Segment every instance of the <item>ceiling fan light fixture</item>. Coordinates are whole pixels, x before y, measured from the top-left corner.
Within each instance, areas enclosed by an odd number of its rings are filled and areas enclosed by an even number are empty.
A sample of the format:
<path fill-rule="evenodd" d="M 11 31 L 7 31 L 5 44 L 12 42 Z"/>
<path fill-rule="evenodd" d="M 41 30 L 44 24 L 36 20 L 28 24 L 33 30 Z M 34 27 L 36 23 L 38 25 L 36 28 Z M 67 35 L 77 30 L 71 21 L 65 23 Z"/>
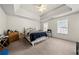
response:
<path fill-rule="evenodd" d="M 43 4 L 41 4 L 37 6 L 38 10 L 38 11 L 42 13 L 43 12 L 47 9 L 47 6 Z"/>

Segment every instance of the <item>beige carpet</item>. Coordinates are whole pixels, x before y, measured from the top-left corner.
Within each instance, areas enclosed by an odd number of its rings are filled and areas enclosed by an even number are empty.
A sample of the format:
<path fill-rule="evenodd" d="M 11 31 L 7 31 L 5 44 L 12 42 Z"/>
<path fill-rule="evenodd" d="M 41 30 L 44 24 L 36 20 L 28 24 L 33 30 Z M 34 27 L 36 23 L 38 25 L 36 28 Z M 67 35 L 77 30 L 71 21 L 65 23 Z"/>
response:
<path fill-rule="evenodd" d="M 76 53 L 76 43 L 74 42 L 72 42 L 60 39 L 53 38 L 50 38 L 46 39 L 46 40 L 39 43 L 34 46 L 34 47 L 29 44 L 28 41 L 27 41 L 24 39 L 20 40 L 10 44 L 9 47 L 9 48 L 13 48 L 12 49 L 10 52 L 11 55 L 75 55 Z"/>

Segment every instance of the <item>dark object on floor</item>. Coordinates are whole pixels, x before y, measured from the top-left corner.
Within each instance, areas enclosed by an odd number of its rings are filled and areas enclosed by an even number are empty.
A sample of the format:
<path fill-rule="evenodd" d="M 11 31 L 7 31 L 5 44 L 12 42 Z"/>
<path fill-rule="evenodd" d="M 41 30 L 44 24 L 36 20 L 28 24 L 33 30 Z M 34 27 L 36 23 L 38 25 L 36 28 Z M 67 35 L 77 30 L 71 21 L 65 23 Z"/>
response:
<path fill-rule="evenodd" d="M 7 36 L 2 36 L 4 37 L 0 37 L 0 47 L 3 48 L 8 46 L 9 44 L 9 40 Z"/>
<path fill-rule="evenodd" d="M 79 55 L 79 42 L 76 42 L 76 55 Z"/>
<path fill-rule="evenodd" d="M 1 40 L 0 43 L 5 47 L 7 47 L 9 44 L 9 40 L 7 39 L 3 40 Z M 1 46 L 1 45 L 0 44 L 0 46 Z"/>

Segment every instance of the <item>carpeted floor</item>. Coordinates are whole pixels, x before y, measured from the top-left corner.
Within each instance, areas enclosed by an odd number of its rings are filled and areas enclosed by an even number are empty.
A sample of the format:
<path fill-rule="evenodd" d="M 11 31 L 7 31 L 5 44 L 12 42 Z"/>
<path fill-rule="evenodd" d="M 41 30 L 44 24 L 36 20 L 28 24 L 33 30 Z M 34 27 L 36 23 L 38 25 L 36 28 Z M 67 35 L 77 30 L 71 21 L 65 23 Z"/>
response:
<path fill-rule="evenodd" d="M 39 43 L 34 46 L 34 47 L 30 45 L 30 43 L 24 39 L 19 40 L 10 44 L 8 48 L 11 48 L 10 53 L 12 55 L 75 55 L 76 53 L 76 43 L 74 42 L 72 42 L 60 39 L 53 38 L 50 38 L 46 39 L 46 40 Z"/>

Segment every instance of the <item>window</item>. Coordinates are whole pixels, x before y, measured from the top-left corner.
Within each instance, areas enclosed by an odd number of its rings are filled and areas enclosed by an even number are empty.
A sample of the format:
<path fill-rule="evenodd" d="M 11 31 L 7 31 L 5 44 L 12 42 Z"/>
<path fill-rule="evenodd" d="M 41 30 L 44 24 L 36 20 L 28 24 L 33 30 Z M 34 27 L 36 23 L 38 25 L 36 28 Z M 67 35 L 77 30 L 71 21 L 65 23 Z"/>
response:
<path fill-rule="evenodd" d="M 57 21 L 57 33 L 66 34 L 68 34 L 68 19 L 66 17 L 65 19 Z"/>
<path fill-rule="evenodd" d="M 46 31 L 47 31 L 48 27 L 48 23 L 47 22 L 43 24 L 43 30 Z"/>

